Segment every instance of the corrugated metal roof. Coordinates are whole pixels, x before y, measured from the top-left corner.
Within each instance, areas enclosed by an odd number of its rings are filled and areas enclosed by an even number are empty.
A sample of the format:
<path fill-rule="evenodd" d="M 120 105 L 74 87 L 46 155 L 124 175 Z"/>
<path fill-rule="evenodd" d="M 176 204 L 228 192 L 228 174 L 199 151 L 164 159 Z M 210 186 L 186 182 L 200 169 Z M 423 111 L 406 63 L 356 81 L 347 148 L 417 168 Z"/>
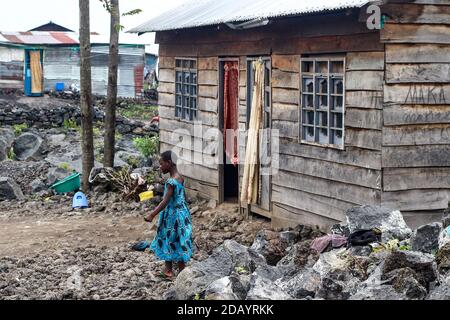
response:
<path fill-rule="evenodd" d="M 50 22 L 37 27 L 30 30 L 28 31 L 48 31 L 67 32 L 74 32 L 74 31 L 55 23 L 51 21 Z"/>
<path fill-rule="evenodd" d="M 0 43 L 12 44 L 31 45 L 79 45 L 79 35 L 75 33 L 67 32 L 0 32 Z M 91 34 L 91 44 L 109 44 L 109 36 L 107 36 L 96 34 Z M 125 43 L 121 41 L 120 45 L 121 44 L 145 45 L 145 43 Z"/>
<path fill-rule="evenodd" d="M 5 42 L 5 43 L 9 41 L 4 37 L 3 37 L 1 33 L 0 32 L 0 44 L 1 42 Z"/>
<path fill-rule="evenodd" d="M 303 14 L 342 9 L 360 7 L 370 2 L 370 0 L 194 0 L 188 2 L 157 17 L 129 31 L 131 33 L 139 33 L 181 29 L 219 24 L 223 23 L 247 21 L 257 19 L 262 19 L 286 16 L 293 16 Z"/>

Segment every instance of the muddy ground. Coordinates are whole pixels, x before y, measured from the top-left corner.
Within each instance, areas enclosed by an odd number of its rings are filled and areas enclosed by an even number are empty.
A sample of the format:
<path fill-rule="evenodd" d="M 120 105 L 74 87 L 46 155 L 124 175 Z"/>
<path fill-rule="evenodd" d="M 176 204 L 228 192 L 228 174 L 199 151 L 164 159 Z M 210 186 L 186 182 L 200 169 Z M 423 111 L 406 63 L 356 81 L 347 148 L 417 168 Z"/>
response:
<path fill-rule="evenodd" d="M 53 203 L 0 203 L 0 299 L 165 299 L 164 293 L 174 284 L 158 277 L 163 265 L 149 251 L 142 253 L 129 250 L 132 244 L 140 240 L 151 240 L 155 233 L 155 226 L 144 222 L 143 215 L 151 209 L 139 206 L 132 210 L 125 205 L 121 210 L 107 210 L 100 208 L 103 212 L 98 212 L 94 209 L 83 211 L 72 211 L 67 207 L 68 199 Z M 227 239 L 233 239 L 245 245 L 251 245 L 258 230 L 270 227 L 269 221 L 258 219 L 244 221 L 235 204 L 225 204 L 213 209 L 208 209 L 206 203 L 198 203 L 190 206 L 199 208 L 193 216 L 194 226 L 194 239 L 197 249 L 192 262 L 205 259 L 210 253 Z"/>

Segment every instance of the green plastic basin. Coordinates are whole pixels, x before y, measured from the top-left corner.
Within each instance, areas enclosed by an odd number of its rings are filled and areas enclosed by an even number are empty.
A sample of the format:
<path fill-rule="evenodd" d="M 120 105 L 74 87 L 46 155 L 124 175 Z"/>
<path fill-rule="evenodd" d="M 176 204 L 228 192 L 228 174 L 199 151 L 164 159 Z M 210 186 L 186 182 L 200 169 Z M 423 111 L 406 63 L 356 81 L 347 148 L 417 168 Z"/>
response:
<path fill-rule="evenodd" d="M 79 173 L 75 173 L 70 176 L 56 183 L 49 188 L 56 190 L 55 191 L 60 194 L 72 192 L 77 190 L 80 188 L 81 184 L 80 174 Z"/>

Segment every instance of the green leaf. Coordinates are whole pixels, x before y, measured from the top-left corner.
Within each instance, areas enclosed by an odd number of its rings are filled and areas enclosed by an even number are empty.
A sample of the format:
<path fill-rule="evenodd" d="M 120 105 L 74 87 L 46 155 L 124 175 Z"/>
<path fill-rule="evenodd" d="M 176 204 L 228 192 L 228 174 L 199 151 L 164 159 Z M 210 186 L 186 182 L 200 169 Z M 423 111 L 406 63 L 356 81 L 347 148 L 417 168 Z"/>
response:
<path fill-rule="evenodd" d="M 105 9 L 106 10 L 111 13 L 111 6 L 110 1 L 106 0 L 99 0 L 102 4 Z"/>
<path fill-rule="evenodd" d="M 118 32 L 122 31 L 125 27 L 123 25 L 117 24 L 115 26 L 116 31 Z"/>
<path fill-rule="evenodd" d="M 122 14 L 122 16 L 131 16 L 139 14 L 143 12 L 143 10 L 139 9 L 135 9 L 133 10 L 132 10 Z"/>

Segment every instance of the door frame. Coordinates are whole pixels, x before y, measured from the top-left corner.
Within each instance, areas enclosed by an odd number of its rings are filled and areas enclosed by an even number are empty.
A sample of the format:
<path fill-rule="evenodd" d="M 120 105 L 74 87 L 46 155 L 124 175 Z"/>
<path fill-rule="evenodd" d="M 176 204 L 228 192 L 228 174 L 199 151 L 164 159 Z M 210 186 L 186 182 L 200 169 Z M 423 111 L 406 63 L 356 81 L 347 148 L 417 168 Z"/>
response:
<path fill-rule="evenodd" d="M 218 101 L 218 128 L 223 135 L 224 123 L 224 73 L 223 66 L 225 62 L 238 62 L 238 79 L 240 79 L 240 57 L 218 57 L 218 84 L 219 88 Z M 224 150 L 223 139 L 221 139 L 219 147 L 219 166 L 218 170 L 219 178 L 219 204 L 224 203 L 225 199 L 224 170 L 224 162 L 225 160 L 223 156 Z M 238 199 L 240 192 L 240 178 L 238 170 Z M 239 81 L 238 83 L 238 105 L 237 103 L 238 112 L 239 114 Z M 239 119 L 238 122 L 239 125 Z"/>
<path fill-rule="evenodd" d="M 45 52 L 44 48 L 38 47 L 25 47 L 24 50 L 24 92 L 26 96 L 37 97 L 43 96 L 45 89 L 45 85 L 44 62 L 44 56 Z M 40 61 L 42 69 L 42 76 L 41 80 L 42 86 L 42 91 L 39 93 L 32 93 L 32 82 L 33 77 L 31 73 L 31 61 L 30 52 L 33 51 L 40 51 Z M 28 77 L 28 73 L 30 74 Z"/>

